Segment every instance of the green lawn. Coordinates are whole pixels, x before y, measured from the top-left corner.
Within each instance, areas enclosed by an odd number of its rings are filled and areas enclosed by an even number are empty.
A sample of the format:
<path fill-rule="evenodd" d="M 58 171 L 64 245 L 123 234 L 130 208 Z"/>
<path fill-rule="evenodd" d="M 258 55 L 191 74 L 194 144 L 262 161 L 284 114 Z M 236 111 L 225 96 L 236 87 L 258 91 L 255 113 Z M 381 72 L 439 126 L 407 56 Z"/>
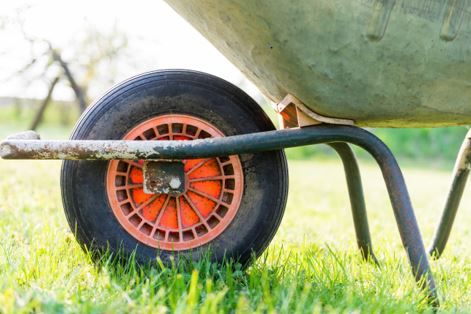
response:
<path fill-rule="evenodd" d="M 171 267 L 139 268 L 131 261 L 124 265 L 107 260 L 96 267 L 76 243 L 63 215 L 60 197 L 59 180 L 60 163 L 53 161 L 0 161 L 0 313 L 37 312 L 118 313 L 162 313 L 171 312 L 188 313 L 198 311 L 205 313 L 228 312 L 246 313 L 250 311 L 290 313 L 301 312 L 404 312 L 431 311 L 414 282 L 401 244 L 388 198 L 379 172 L 373 163 L 362 161 L 362 168 L 374 246 L 382 268 L 362 261 L 356 249 L 352 222 L 341 164 L 335 159 L 290 162 L 290 195 L 287 210 L 280 229 L 268 250 L 254 265 L 244 271 L 235 266 L 219 266 L 206 263 L 178 265 Z M 441 310 L 447 312 L 471 312 L 471 250 L 467 245 L 469 237 L 471 194 L 468 188 L 450 243 L 442 260 L 431 262 L 436 277 L 442 304 Z M 429 240 L 440 214 L 449 179 L 449 171 L 422 168 L 405 168 L 405 174 L 425 239 Z"/>
<path fill-rule="evenodd" d="M 269 250 L 246 271 L 235 265 L 212 265 L 206 261 L 196 264 L 182 264 L 169 267 L 139 268 L 131 260 L 125 265 L 106 258 L 98 265 L 93 264 L 89 255 L 80 249 L 68 227 L 62 210 L 59 185 L 60 161 L 0 161 L 0 313 L 58 312 L 97 313 L 237 312 L 244 313 L 251 311 L 288 313 L 303 312 L 431 312 L 421 291 L 416 288 L 399 236 L 392 211 L 380 172 L 371 160 L 362 159 L 361 164 L 374 246 L 382 268 L 362 261 L 357 251 L 344 176 L 340 162 L 331 156 L 320 154 L 310 161 L 290 160 L 290 195 L 284 220 Z M 468 228 L 471 222 L 471 188 L 467 188 L 450 244 L 441 260 L 432 262 L 442 304 L 441 312 L 471 312 L 471 292 L 467 291 L 471 283 L 471 249 L 467 248 Z M 422 161 L 403 160 L 405 175 L 420 224 L 427 244 L 439 217 L 450 178 L 451 164 L 443 160 Z M 25 128 L 29 119 L 7 119 L 8 114 L 1 114 L 0 137 Z M 70 128 L 53 123 L 38 130 L 46 138 L 67 138 Z M 288 153 L 297 159 L 299 150 Z"/>

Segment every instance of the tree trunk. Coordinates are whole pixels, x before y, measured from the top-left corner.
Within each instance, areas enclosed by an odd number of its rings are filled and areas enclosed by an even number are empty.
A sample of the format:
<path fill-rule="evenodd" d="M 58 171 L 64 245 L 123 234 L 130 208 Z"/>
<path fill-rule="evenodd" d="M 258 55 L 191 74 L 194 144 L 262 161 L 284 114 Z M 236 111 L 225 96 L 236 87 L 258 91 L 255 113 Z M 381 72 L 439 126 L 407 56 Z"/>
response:
<path fill-rule="evenodd" d="M 77 84 L 75 79 L 68 65 L 62 58 L 60 54 L 53 49 L 51 48 L 53 58 L 60 64 L 63 69 L 64 73 L 68 80 L 72 89 L 73 89 L 79 104 L 80 113 L 83 113 L 86 108 L 86 102 L 84 93 L 82 88 Z"/>
<path fill-rule="evenodd" d="M 30 128 L 32 130 L 36 130 L 43 118 L 44 113 L 46 108 L 50 101 L 55 87 L 59 80 L 59 77 L 56 77 L 51 83 L 46 97 L 43 101 L 34 118 Z"/>

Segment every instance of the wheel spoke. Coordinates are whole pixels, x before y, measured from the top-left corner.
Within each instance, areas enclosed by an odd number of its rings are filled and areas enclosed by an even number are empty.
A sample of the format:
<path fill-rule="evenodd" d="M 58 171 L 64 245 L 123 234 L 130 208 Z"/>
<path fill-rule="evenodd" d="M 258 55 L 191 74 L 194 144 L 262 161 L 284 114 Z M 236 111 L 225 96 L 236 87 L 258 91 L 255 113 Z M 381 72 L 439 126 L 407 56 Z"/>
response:
<path fill-rule="evenodd" d="M 186 193 L 183 195 L 190 206 L 197 215 L 200 220 L 205 226 L 209 231 L 210 229 L 210 228 L 206 221 L 199 210 L 194 204 L 191 200 Z"/>
<path fill-rule="evenodd" d="M 141 210 L 145 207 L 149 205 L 153 202 L 160 196 L 159 194 L 155 194 L 143 203 L 137 207 L 132 210 L 127 216 L 128 217 L 132 216 L 133 215 Z"/>
<path fill-rule="evenodd" d="M 222 168 L 224 166 L 232 163 L 232 160 L 228 159 L 230 160 L 228 160 L 224 162 L 221 162 L 220 164 Z"/>
<path fill-rule="evenodd" d="M 187 175 L 191 174 L 193 172 L 202 166 L 207 162 L 212 159 L 210 158 L 206 158 L 204 159 L 195 165 L 190 169 L 189 170 L 186 174 Z"/>
<path fill-rule="evenodd" d="M 126 160 L 125 162 L 132 166 L 142 169 L 143 167 L 144 166 L 139 163 L 135 161 L 130 160 Z"/>
<path fill-rule="evenodd" d="M 171 198 L 170 194 L 169 196 L 168 194 L 167 197 L 159 213 L 154 222 L 154 223 L 156 226 L 159 225 L 164 212 L 167 210 L 169 202 Z"/>
<path fill-rule="evenodd" d="M 166 199 L 159 212 L 156 218 L 153 223 L 154 223 L 154 225 L 150 235 L 152 238 L 154 234 L 157 229 L 164 212 L 167 208 L 171 197 L 169 196 L 171 195 L 167 195 Z"/>
<path fill-rule="evenodd" d="M 215 176 L 198 178 L 190 179 L 187 181 L 192 182 L 210 181 L 222 181 L 226 179 L 232 179 L 236 177 L 233 175 L 229 175 L 227 176 Z"/>
<path fill-rule="evenodd" d="M 198 138 L 202 130 L 199 128 L 198 128 L 194 136 L 195 139 L 199 139 Z"/>
<path fill-rule="evenodd" d="M 117 191 L 122 190 L 126 190 L 124 189 L 129 190 L 127 189 L 131 190 L 134 189 L 143 188 L 143 184 L 126 184 L 128 185 L 120 186 L 116 187 L 116 188 Z"/>
<path fill-rule="evenodd" d="M 142 220 L 137 227 L 138 230 L 140 230 L 142 226 L 147 222 L 145 221 L 147 220 L 143 219 Z"/>
<path fill-rule="evenodd" d="M 181 210 L 180 197 L 175 197 L 176 201 L 176 205 L 177 217 L 179 232 L 180 239 L 182 240 L 183 235 L 182 231 L 183 227 L 182 225 Z"/>
<path fill-rule="evenodd" d="M 120 207 L 125 204 L 128 203 L 132 205 L 129 199 L 128 198 L 124 200 L 123 200 L 119 202 L 118 201 L 118 206 L 120 206 Z"/>
<path fill-rule="evenodd" d="M 173 132 L 172 126 L 171 124 L 167 124 L 168 128 L 168 132 L 169 140 L 173 140 L 174 135 Z"/>
<path fill-rule="evenodd" d="M 231 205 L 226 203 L 220 199 L 218 199 L 205 193 L 190 187 L 189 186 L 188 190 L 199 195 L 208 199 L 216 203 L 216 204 L 220 204 L 225 206 L 229 206 Z"/>

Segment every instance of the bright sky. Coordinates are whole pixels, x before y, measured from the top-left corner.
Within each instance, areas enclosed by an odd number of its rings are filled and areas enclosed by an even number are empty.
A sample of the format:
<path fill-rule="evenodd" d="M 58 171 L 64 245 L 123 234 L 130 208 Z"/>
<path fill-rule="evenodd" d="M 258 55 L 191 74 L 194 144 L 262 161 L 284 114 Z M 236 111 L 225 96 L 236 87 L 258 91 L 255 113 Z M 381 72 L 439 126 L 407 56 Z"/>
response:
<path fill-rule="evenodd" d="M 130 39 L 130 54 L 133 60 L 129 60 L 133 66 L 119 66 L 116 81 L 120 81 L 137 73 L 160 68 L 185 68 L 198 70 L 214 74 L 239 85 L 243 79 L 243 75 L 205 39 L 161 0 L 137 0 L 133 1 L 123 0 L 112 1 L 84 0 L 77 1 L 51 0 L 2 0 L 0 4 L 0 16 L 15 17 L 18 11 L 23 9 L 22 15 L 25 19 L 25 29 L 28 34 L 47 39 L 58 46 L 65 47 L 73 45 L 74 35 L 79 34 L 81 29 L 90 24 L 105 32 L 116 24 L 120 30 L 124 30 Z M 30 56 L 29 47 L 24 41 L 20 33 L 9 30 L 12 24 L 7 22 L 7 31 L 0 31 L 0 79 L 4 79 L 20 68 Z M 46 92 L 45 82 L 38 82 L 26 88 L 16 80 L 0 81 L 0 96 L 31 97 L 42 98 Z M 258 93 L 251 83 L 244 82 L 243 87 L 250 94 L 259 98 Z M 57 98 L 70 98 L 70 92 L 64 89 L 53 94 Z M 111 86 L 97 86 L 92 92 L 94 98 Z"/>

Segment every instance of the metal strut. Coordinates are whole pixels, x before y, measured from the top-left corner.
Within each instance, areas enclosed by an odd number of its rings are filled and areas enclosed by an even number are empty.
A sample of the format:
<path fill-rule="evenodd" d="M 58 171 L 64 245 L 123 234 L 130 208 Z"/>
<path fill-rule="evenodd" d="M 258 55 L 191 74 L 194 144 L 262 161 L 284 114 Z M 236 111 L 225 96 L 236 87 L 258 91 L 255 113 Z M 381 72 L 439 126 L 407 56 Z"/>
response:
<path fill-rule="evenodd" d="M 381 140 L 371 133 L 358 127 L 334 125 L 321 125 L 309 127 L 271 131 L 217 138 L 213 138 L 188 141 L 74 141 L 7 140 L 0 144 L 0 157 L 7 159 L 90 159 L 94 160 L 125 159 L 188 159 L 223 156 L 247 153 L 252 153 L 313 144 L 347 142 L 363 148 L 373 156 L 380 168 L 387 187 L 388 192 L 401 238 L 410 262 L 413 274 L 416 280 L 423 289 L 427 289 L 429 299 L 434 305 L 438 305 L 438 301 L 435 284 L 430 268 L 427 255 L 402 173 L 393 155 L 389 149 Z"/>
<path fill-rule="evenodd" d="M 361 178 L 360 172 L 354 153 L 348 144 L 339 142 L 327 144 L 331 147 L 338 153 L 342 161 L 346 178 L 350 201 L 358 248 L 359 248 L 363 258 L 367 261 L 372 260 L 375 264 L 379 265 L 378 261 L 373 251 L 372 243 L 369 228 L 365 202 Z"/>
<path fill-rule="evenodd" d="M 428 252 L 435 258 L 437 259 L 442 255 L 448 240 L 456 215 L 471 168 L 471 129 L 467 134 L 460 149 L 453 171 L 451 186 L 445 203 L 445 207 L 439 223 L 437 227 L 431 244 Z"/>

